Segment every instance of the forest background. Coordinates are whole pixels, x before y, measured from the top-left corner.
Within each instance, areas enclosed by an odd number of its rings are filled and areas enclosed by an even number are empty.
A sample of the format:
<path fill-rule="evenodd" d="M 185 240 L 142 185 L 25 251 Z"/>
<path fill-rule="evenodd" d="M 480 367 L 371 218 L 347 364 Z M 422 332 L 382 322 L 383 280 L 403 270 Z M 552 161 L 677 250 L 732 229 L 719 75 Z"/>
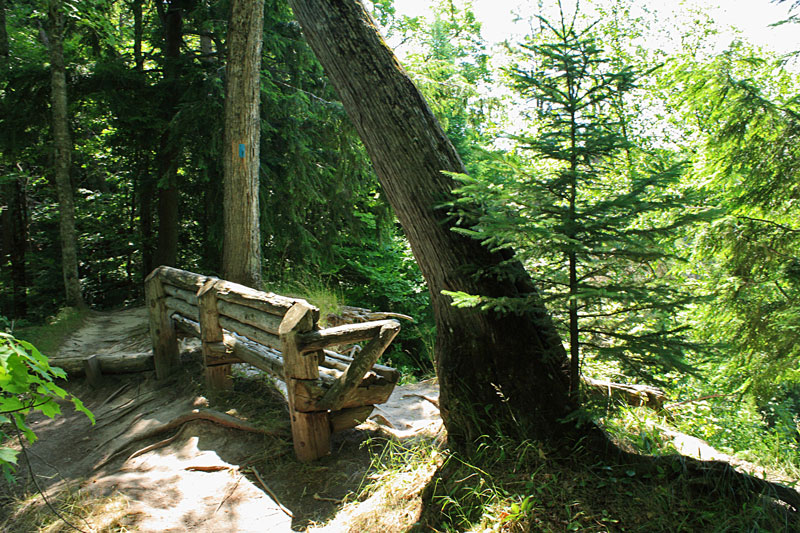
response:
<path fill-rule="evenodd" d="M 469 3 L 441 0 L 425 18 L 397 14 L 391 0 L 367 3 L 389 40 L 405 48 L 404 66 L 428 100 L 467 167 L 460 200 L 449 206 L 464 232 L 496 247 L 513 246 L 540 287 L 581 375 L 624 382 L 657 384 L 675 401 L 672 424 L 723 449 L 797 474 L 800 404 L 800 249 L 797 203 L 800 156 L 799 80 L 794 55 L 780 55 L 736 39 L 721 51 L 710 45 L 720 28 L 702 11 L 687 11 L 677 32 L 664 36 L 657 12 L 632 16 L 633 1 L 596 2 L 577 16 L 576 63 L 593 58 L 570 76 L 602 86 L 604 97 L 585 107 L 593 112 L 577 122 L 600 151 L 576 153 L 583 145 L 547 135 L 567 124 L 556 85 L 537 87 L 535 73 L 559 70 L 547 61 L 547 46 L 558 40 L 560 16 L 551 3 L 539 2 L 544 20 L 533 18 L 525 40 L 488 47 Z M 165 3 L 74 0 L 64 3 L 69 128 L 74 142 L 70 172 L 76 215 L 78 271 L 83 302 L 96 309 L 141 303 L 144 276 L 163 261 L 204 274 L 220 274 L 222 258 L 222 144 L 227 2 L 180 0 Z M 264 287 L 323 301 L 330 309 L 341 303 L 409 314 L 417 321 L 404 329 L 388 359 L 411 377 L 433 372 L 433 324 L 426 287 L 352 125 L 284 1 L 265 2 L 261 86 L 260 215 Z M 0 312 L 4 326 L 20 336 L 64 307 L 58 198 L 55 186 L 47 9 L 37 1 L 0 2 L 0 201 L 2 228 Z M 512 309 L 526 302 L 493 301 L 480 295 L 453 294 L 457 305 Z M 566 198 L 560 188 L 575 178 L 574 211 L 542 212 Z M 593 213 L 608 207 L 603 217 L 584 221 L 579 230 L 557 222 L 578 212 Z M 569 167 L 570 147 L 586 168 Z M 650 47 L 657 33 L 674 46 Z M 580 241 L 593 227 L 602 238 Z M 484 215 L 473 218 L 475 204 Z"/>

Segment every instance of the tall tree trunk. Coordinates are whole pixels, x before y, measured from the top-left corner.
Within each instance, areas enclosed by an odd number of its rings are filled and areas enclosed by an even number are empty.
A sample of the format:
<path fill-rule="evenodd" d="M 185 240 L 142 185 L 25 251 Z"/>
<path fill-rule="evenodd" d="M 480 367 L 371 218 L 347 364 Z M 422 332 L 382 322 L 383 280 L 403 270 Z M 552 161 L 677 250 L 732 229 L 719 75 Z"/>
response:
<path fill-rule="evenodd" d="M 307 38 L 336 89 L 369 154 L 389 200 L 402 225 L 431 292 L 437 328 L 436 361 L 441 390 L 441 411 L 452 444 L 459 448 L 468 448 L 474 438 L 499 429 L 510 435 L 547 439 L 574 436 L 575 426 L 562 421 L 577 408 L 569 393 L 566 354 L 560 339 L 530 279 L 521 264 L 508 253 L 491 253 L 475 240 L 451 231 L 455 222 L 440 205 L 453 197 L 454 181 L 441 171 L 465 173 L 464 166 L 427 104 L 378 33 L 370 17 L 358 0 L 289 0 Z M 454 308 L 443 290 L 498 297 L 527 297 L 531 303 L 527 312 L 518 314 Z"/>
<path fill-rule="evenodd" d="M 62 270 L 66 296 L 66 305 L 81 308 L 84 304 L 82 297 L 78 272 L 77 247 L 73 193 L 70 177 L 70 169 L 72 144 L 69 132 L 68 121 L 66 77 L 63 50 L 64 19 L 60 0 L 49 0 L 49 21 L 50 27 L 49 46 L 51 69 L 51 99 L 54 147 L 54 174 L 59 204 L 60 222 L 60 236 L 62 255 Z"/>
<path fill-rule="evenodd" d="M 2 185 L 3 198 L 5 198 L 7 207 L 2 214 L 3 251 L 9 255 L 12 287 L 12 301 L 9 316 L 13 318 L 21 318 L 27 316 L 27 294 L 26 255 L 28 243 L 27 202 L 23 178 L 19 177 L 13 177 Z"/>
<path fill-rule="evenodd" d="M 155 258 L 157 264 L 175 266 L 177 262 L 179 215 L 178 211 L 179 195 L 177 184 L 177 173 L 180 150 L 177 135 L 172 129 L 171 122 L 176 112 L 179 101 L 180 73 L 180 49 L 182 38 L 182 11 L 177 1 L 172 0 L 161 13 L 165 34 L 164 54 L 163 117 L 167 125 L 160 138 L 156 165 L 159 178 L 157 211 L 158 217 L 158 234 Z"/>
<path fill-rule="evenodd" d="M 263 26 L 263 3 L 250 0 L 233 0 L 227 43 L 227 78 L 225 108 L 225 147 L 223 153 L 224 179 L 224 227 L 222 276 L 226 279 L 259 289 L 261 284 L 261 258 L 259 216 L 260 110 L 260 62 Z"/>
<path fill-rule="evenodd" d="M 6 22 L 6 0 L 0 0 L 0 58 L 7 58 L 10 53 Z"/>

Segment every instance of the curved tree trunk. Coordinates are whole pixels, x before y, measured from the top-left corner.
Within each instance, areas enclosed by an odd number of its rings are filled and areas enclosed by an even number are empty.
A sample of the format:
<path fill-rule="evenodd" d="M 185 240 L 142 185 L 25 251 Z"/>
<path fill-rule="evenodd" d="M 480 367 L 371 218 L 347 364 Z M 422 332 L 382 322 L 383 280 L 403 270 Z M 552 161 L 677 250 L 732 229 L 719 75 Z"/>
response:
<path fill-rule="evenodd" d="M 522 265 L 509 254 L 491 253 L 476 241 L 452 231 L 453 222 L 439 205 L 451 198 L 455 183 L 441 171 L 465 173 L 464 166 L 427 104 L 382 39 L 367 12 L 357 0 L 289 0 L 307 38 L 336 89 L 369 154 L 389 200 L 402 225 L 431 292 L 437 328 L 436 360 L 441 389 L 441 411 L 452 445 L 466 448 L 476 437 L 499 429 L 509 435 L 551 439 L 571 434 L 575 426 L 561 421 L 577 408 L 570 398 L 566 355 L 560 339 Z M 499 297 L 528 297 L 532 303 L 525 314 L 507 314 L 455 308 L 441 290 Z"/>
<path fill-rule="evenodd" d="M 260 66 L 263 24 L 263 3 L 250 0 L 233 0 L 227 43 L 227 78 L 225 108 L 225 148 L 223 152 L 224 180 L 224 231 L 222 272 L 223 278 L 257 289 L 261 288 L 261 259 L 259 217 L 260 105 Z"/>
<path fill-rule="evenodd" d="M 63 50 L 64 19 L 60 0 L 49 0 L 49 21 L 50 25 L 49 48 L 51 68 L 51 99 L 54 147 L 54 174 L 59 204 L 60 222 L 60 236 L 62 255 L 62 268 L 66 297 L 67 306 L 80 307 L 84 305 L 81 293 L 78 269 L 74 200 L 69 174 L 71 161 L 72 144 L 69 132 L 68 121 L 66 77 Z"/>

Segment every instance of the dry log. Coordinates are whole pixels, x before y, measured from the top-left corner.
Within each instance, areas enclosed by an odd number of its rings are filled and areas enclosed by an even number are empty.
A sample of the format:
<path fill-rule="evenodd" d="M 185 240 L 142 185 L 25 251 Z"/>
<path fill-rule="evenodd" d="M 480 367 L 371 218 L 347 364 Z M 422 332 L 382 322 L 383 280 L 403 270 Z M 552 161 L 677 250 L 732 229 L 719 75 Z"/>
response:
<path fill-rule="evenodd" d="M 196 293 L 192 292 L 165 284 L 164 287 L 164 291 L 167 295 L 184 300 L 188 304 L 195 306 L 199 305 L 199 301 Z"/>
<path fill-rule="evenodd" d="M 316 380 L 290 380 L 286 387 L 295 391 L 295 410 L 305 412 L 319 411 L 318 402 L 326 393 L 330 386 L 321 379 Z M 384 382 L 379 384 L 362 385 L 350 391 L 345 397 L 341 405 L 341 409 L 386 403 L 396 384 Z"/>
<path fill-rule="evenodd" d="M 230 353 L 238 359 L 283 380 L 283 360 L 280 352 L 274 349 L 260 344 L 237 334 L 225 333 L 223 343 L 231 349 Z M 176 314 L 173 319 L 177 328 L 189 335 L 200 338 L 200 327 L 198 323 Z"/>
<path fill-rule="evenodd" d="M 348 324 L 396 318 L 413 321 L 415 320 L 410 316 L 397 313 L 387 312 L 376 312 L 369 309 L 351 306 L 340 306 L 336 313 L 331 313 L 325 316 L 325 322 L 328 327 L 333 327 Z"/>
<path fill-rule="evenodd" d="M 237 304 L 219 300 L 217 305 L 220 314 L 231 318 L 244 324 L 252 326 L 271 334 L 277 336 L 282 317 L 249 307 Z"/>
<path fill-rule="evenodd" d="M 359 385 L 367 372 L 375 363 L 389 345 L 400 330 L 400 325 L 397 321 L 391 320 L 384 322 L 377 334 L 362 351 L 358 353 L 343 375 L 337 380 L 318 403 L 318 407 L 325 410 L 336 410 L 340 409 L 347 395 Z"/>
<path fill-rule="evenodd" d="M 318 320 L 319 314 L 319 310 L 315 307 L 308 304 L 305 300 L 290 298 L 270 293 L 261 292 L 245 286 L 223 280 L 217 287 L 217 294 L 219 299 L 249 307 L 271 314 L 283 317 L 293 305 L 298 302 L 303 302 L 313 309 L 314 319 Z"/>
<path fill-rule="evenodd" d="M 396 383 L 400 380 L 401 374 L 399 371 L 391 367 L 378 364 L 374 364 L 371 370 L 387 381 L 392 383 Z M 340 364 L 349 365 L 354 360 L 351 357 L 328 350 L 324 350 L 325 358 L 325 362 L 324 366 L 330 365 L 329 368 L 340 368 L 336 365 Z"/>
<path fill-rule="evenodd" d="M 668 399 L 665 392 L 657 388 L 645 385 L 616 383 L 612 382 L 597 380 L 584 376 L 583 375 L 582 380 L 588 392 L 593 395 L 616 399 L 633 406 L 644 406 L 656 410 L 661 410 L 664 404 Z"/>
<path fill-rule="evenodd" d="M 210 279 L 217 279 L 212 277 L 201 275 L 175 268 L 162 265 L 153 271 L 149 276 L 157 276 L 162 283 L 187 291 L 194 294 Z"/>
<path fill-rule="evenodd" d="M 148 371 L 154 369 L 153 355 L 150 351 L 131 354 L 98 354 L 97 359 L 99 363 L 100 373 L 107 374 L 134 373 Z M 70 377 L 75 377 L 85 375 L 85 366 L 86 357 L 80 356 L 78 357 L 72 357 L 52 358 L 50 361 L 51 365 L 59 367 L 65 370 Z"/>
<path fill-rule="evenodd" d="M 173 297 L 166 297 L 165 300 L 166 307 L 169 314 L 175 312 L 194 320 L 199 320 L 199 307 L 191 305 L 179 298 Z"/>
<path fill-rule="evenodd" d="M 221 326 L 229 331 L 234 332 L 240 335 L 248 338 L 258 343 L 278 350 L 282 349 L 280 338 L 266 332 L 225 316 L 220 316 L 220 322 Z"/>
<path fill-rule="evenodd" d="M 170 375 L 178 366 L 180 362 L 178 344 L 173 325 L 167 314 L 166 297 L 160 277 L 166 267 L 158 267 L 145 279 L 145 293 L 149 319 L 149 330 L 153 347 L 155 369 L 157 378 L 162 379 Z"/>
<path fill-rule="evenodd" d="M 364 406 L 329 412 L 329 419 L 331 432 L 337 432 L 352 428 L 364 422 L 370 415 L 374 409 L 374 405 L 366 405 Z"/>
<path fill-rule="evenodd" d="M 301 352 L 315 351 L 331 346 L 369 340 L 375 337 L 386 324 L 396 324 L 399 329 L 399 323 L 394 320 L 379 321 L 333 327 L 298 335 L 298 347 Z"/>

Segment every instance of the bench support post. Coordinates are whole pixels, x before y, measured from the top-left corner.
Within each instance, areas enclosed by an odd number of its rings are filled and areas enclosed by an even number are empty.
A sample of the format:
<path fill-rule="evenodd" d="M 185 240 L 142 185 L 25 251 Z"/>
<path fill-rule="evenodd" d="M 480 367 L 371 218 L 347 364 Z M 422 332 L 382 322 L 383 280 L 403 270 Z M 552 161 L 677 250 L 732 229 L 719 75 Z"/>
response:
<path fill-rule="evenodd" d="M 217 302 L 217 292 L 215 286 L 219 280 L 210 278 L 198 291 L 199 320 L 201 331 L 202 351 L 206 386 L 210 392 L 215 392 L 231 390 L 233 385 L 231 373 L 231 364 L 221 363 L 225 359 L 224 354 L 220 354 L 218 347 L 223 343 L 223 330 L 220 324 Z"/>
<path fill-rule="evenodd" d="M 300 412 L 295 410 L 295 382 L 299 380 L 317 380 L 319 376 L 318 362 L 320 354 L 316 352 L 301 353 L 298 346 L 296 335 L 311 331 L 315 325 L 313 309 L 305 303 L 298 302 L 291 307 L 284 317 L 279 328 L 279 332 L 284 360 L 284 375 L 287 388 L 294 448 L 297 458 L 304 462 L 315 460 L 330 453 L 330 438 L 331 430 L 327 411 L 309 412 Z"/>
<path fill-rule="evenodd" d="M 163 379 L 167 377 L 179 366 L 180 360 L 176 333 L 166 306 L 166 294 L 159 276 L 162 267 L 158 267 L 145 279 L 145 293 L 150 325 L 149 330 L 153 346 L 155 371 L 157 379 Z"/>

